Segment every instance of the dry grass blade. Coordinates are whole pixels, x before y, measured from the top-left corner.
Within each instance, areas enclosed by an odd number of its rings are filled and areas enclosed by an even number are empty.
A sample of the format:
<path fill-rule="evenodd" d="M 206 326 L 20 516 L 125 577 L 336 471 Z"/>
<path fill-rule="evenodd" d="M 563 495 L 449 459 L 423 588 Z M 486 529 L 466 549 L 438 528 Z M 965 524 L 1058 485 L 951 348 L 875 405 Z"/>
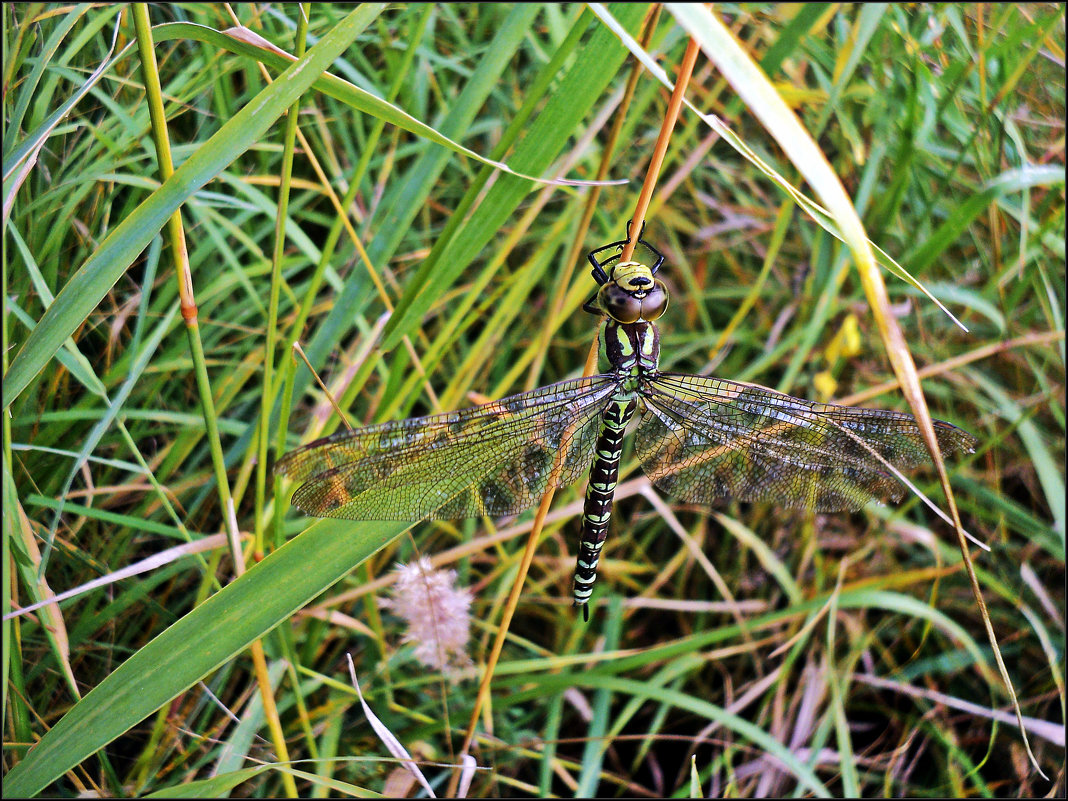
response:
<path fill-rule="evenodd" d="M 117 582 L 126 578 L 156 570 L 175 561 L 197 553 L 209 552 L 228 544 L 229 533 L 212 535 L 156 553 L 140 561 L 58 594 L 51 594 L 44 600 L 17 609 L 4 615 L 3 619 L 6 620 L 29 613 L 47 605 L 56 604 L 98 588 Z"/>
<path fill-rule="evenodd" d="M 652 198 L 671 136 L 680 111 L 699 50 L 697 42 L 691 39 L 688 43 L 679 67 L 679 72 L 653 151 L 640 194 L 636 202 L 627 241 L 619 258 L 621 262 L 631 259 L 644 224 L 649 205 Z"/>
<path fill-rule="evenodd" d="M 436 798 L 432 788 L 406 749 L 396 737 L 373 712 L 363 697 L 356 675 L 355 667 L 350 654 L 346 653 L 346 658 L 352 684 L 356 691 L 362 708 L 372 728 L 392 755 L 410 772 L 423 788 L 430 798 Z"/>

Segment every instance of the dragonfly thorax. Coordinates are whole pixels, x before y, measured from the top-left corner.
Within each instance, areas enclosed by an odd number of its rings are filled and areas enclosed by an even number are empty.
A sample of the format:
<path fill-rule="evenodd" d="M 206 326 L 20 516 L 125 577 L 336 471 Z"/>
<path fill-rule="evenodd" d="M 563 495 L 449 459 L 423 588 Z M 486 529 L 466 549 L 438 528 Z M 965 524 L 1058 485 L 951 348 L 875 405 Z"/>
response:
<path fill-rule="evenodd" d="M 606 355 L 613 369 L 615 376 L 622 382 L 621 386 L 627 393 L 636 391 L 641 381 L 653 380 L 658 375 L 659 353 L 659 335 L 656 324 L 641 322 L 630 324 L 622 324 L 610 319 L 605 324 L 603 332 Z"/>
<path fill-rule="evenodd" d="M 617 322 L 624 324 L 631 324 L 639 322 L 651 322 L 662 316 L 668 306 L 668 295 L 664 283 L 653 277 L 652 272 L 648 266 L 638 262 L 626 261 L 613 264 L 608 281 L 601 286 L 597 296 L 597 305 L 604 313 Z"/>

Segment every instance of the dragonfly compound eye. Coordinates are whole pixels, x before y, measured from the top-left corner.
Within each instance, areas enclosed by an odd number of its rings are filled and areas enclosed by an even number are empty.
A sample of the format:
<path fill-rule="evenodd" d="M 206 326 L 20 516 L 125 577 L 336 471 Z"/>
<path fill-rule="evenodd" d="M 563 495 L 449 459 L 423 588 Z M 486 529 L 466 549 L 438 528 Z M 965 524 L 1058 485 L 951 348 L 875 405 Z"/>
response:
<path fill-rule="evenodd" d="M 603 312 L 618 323 L 625 324 L 633 324 L 642 317 L 643 300 L 614 283 L 608 283 L 601 288 L 598 295 L 598 304 Z"/>
<path fill-rule="evenodd" d="M 661 317 L 666 310 L 668 305 L 668 295 L 665 285 L 660 280 L 655 280 L 651 289 L 649 289 L 641 303 L 641 319 L 647 322 L 651 322 Z"/>

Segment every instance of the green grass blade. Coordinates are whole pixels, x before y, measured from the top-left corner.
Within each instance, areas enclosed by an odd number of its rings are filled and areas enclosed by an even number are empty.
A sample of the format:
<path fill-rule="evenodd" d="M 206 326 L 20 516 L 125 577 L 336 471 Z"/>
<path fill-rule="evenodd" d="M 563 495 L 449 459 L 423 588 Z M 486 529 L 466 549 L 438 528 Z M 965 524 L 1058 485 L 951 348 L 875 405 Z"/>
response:
<path fill-rule="evenodd" d="M 383 199 L 381 218 L 367 251 L 373 265 L 386 264 L 393 256 L 415 218 L 424 208 L 450 159 L 450 150 L 431 148 L 422 154 L 412 168 L 404 172 Z M 490 94 L 503 79 L 503 75 L 529 31 L 531 4 L 520 4 L 514 8 L 499 29 L 489 49 L 438 127 L 443 135 L 452 138 L 459 137 L 470 128 Z M 311 364 L 319 365 L 352 324 L 350 309 L 357 303 L 365 289 L 361 281 L 350 280 L 345 283 L 330 312 L 321 322 L 305 349 Z M 310 379 L 303 370 L 295 380 L 295 393 L 301 392 Z"/>
<path fill-rule="evenodd" d="M 572 132 L 579 126 L 623 63 L 626 52 L 609 30 L 599 27 L 579 54 L 510 158 L 513 169 L 540 175 L 562 150 Z M 503 174 L 487 193 L 482 202 L 442 250 L 435 261 L 427 260 L 408 286 L 384 332 L 382 349 L 390 350 L 409 334 L 429 308 L 479 254 L 482 249 L 505 223 L 531 188 L 528 181 Z M 640 23 L 645 9 L 637 5 L 612 6 L 617 19 L 626 29 L 634 31 Z"/>
<path fill-rule="evenodd" d="M 182 618 L 132 656 L 72 708 L 56 724 L 5 778 L 5 796 L 30 798 L 74 766 L 148 716 L 284 620 L 402 532 L 408 526 L 391 522 L 361 523 L 327 520 L 319 521 Z"/>
<path fill-rule="evenodd" d="M 699 697 L 668 688 L 650 686 L 641 681 L 602 674 L 596 670 L 584 673 L 567 675 L 566 680 L 575 685 L 614 692 L 619 695 L 671 705 L 720 724 L 780 760 L 785 768 L 795 776 L 803 787 L 820 797 L 829 797 L 831 793 L 810 768 L 785 746 L 766 731 L 755 724 Z M 546 691 L 559 680 L 557 676 L 548 678 L 541 690 Z"/>
<path fill-rule="evenodd" d="M 86 318 L 177 209 L 192 195 L 256 142 L 297 97 L 307 90 L 328 67 L 377 16 L 386 4 L 364 4 L 341 21 L 299 62 L 293 64 L 272 84 L 232 117 L 207 141 L 157 190 L 130 215 L 114 228 L 96 251 L 72 277 L 47 310 L 13 361 L 3 380 L 3 406 L 5 410 L 44 367 L 62 344 Z"/>
<path fill-rule="evenodd" d="M 1063 185 L 1065 181 L 1065 171 L 1057 167 L 1038 165 L 1008 170 L 987 183 L 985 187 L 968 198 L 955 209 L 953 214 L 913 252 L 902 259 L 916 272 L 922 271 L 942 256 L 946 249 L 958 240 L 967 228 L 981 214 L 985 214 L 991 206 L 1005 196 L 1037 187 Z"/>
<path fill-rule="evenodd" d="M 588 186 L 588 180 L 546 179 L 538 176 L 538 171 L 524 171 L 503 162 L 493 161 L 447 137 L 399 107 L 337 76 L 327 73 L 313 83 L 313 88 L 358 110 L 441 145 L 451 150 L 516 177 L 541 183 L 556 183 Z M 270 43 L 258 38 L 257 34 L 246 29 L 232 29 L 222 32 L 184 23 L 172 23 L 155 29 L 159 40 L 181 38 L 198 39 L 253 58 L 280 69 L 292 64 L 292 59 L 269 48 Z"/>

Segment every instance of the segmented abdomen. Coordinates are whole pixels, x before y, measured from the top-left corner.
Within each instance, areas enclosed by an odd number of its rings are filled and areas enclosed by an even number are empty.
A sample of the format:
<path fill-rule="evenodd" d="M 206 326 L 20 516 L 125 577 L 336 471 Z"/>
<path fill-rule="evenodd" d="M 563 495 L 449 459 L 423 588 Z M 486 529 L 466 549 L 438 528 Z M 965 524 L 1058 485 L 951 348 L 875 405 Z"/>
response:
<path fill-rule="evenodd" d="M 634 397 L 625 396 L 612 399 L 604 410 L 602 423 L 595 447 L 595 458 L 591 469 L 585 498 L 582 531 L 573 588 L 574 605 L 578 606 L 587 604 L 591 596 L 601 549 L 607 534 L 614 491 L 616 486 L 624 433 L 628 422 L 637 406 Z"/>

